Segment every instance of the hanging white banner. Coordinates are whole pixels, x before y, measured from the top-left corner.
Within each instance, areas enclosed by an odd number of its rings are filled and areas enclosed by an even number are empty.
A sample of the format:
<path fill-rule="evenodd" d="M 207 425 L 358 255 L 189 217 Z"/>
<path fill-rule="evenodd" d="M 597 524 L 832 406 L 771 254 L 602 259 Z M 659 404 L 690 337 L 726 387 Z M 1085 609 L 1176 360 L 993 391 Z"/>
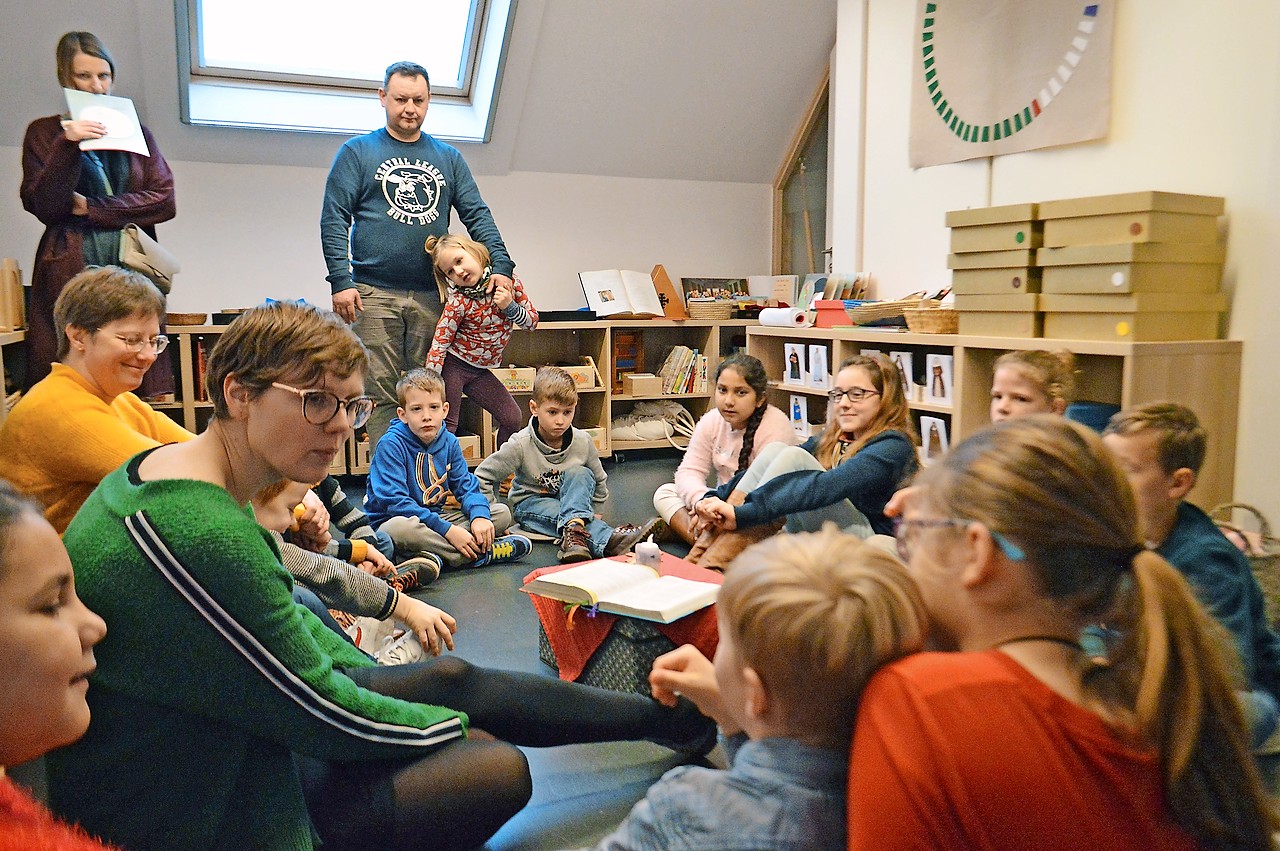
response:
<path fill-rule="evenodd" d="M 914 41 L 909 165 L 920 167 L 1103 138 L 1109 130 L 1112 48 L 1115 0 L 1088 3 L 1072 0 L 920 0 Z"/>

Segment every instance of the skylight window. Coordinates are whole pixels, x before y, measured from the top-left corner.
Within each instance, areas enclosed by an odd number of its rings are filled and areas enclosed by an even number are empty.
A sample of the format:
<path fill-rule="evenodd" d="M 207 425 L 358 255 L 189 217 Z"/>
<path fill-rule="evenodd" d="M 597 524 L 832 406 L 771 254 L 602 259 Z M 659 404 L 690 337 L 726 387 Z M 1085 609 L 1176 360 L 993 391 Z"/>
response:
<path fill-rule="evenodd" d="M 340 133 L 362 133 L 382 125 L 386 118 L 375 96 L 386 66 L 402 59 L 425 65 L 431 77 L 432 101 L 424 130 L 452 141 L 488 141 L 512 10 L 511 0 L 360 0 L 176 0 L 180 31 L 179 57 L 183 79 L 183 120 L 192 124 Z"/>

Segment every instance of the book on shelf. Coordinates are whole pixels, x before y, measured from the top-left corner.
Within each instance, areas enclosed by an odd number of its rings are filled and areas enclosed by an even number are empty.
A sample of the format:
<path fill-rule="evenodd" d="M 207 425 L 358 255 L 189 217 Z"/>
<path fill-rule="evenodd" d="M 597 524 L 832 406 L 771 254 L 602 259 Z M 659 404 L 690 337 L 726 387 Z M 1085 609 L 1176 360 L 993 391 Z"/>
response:
<path fill-rule="evenodd" d="M 693 392 L 698 393 L 705 393 L 709 391 L 709 379 L 708 375 L 709 367 L 708 356 L 704 354 L 698 354 L 696 357 L 696 378 L 694 383 Z"/>
<path fill-rule="evenodd" d="M 663 266 L 659 264 L 649 273 L 615 269 L 580 272 L 579 277 L 589 308 L 600 318 L 620 319 L 647 318 L 687 319 L 688 315 L 683 302 Z"/>
<path fill-rule="evenodd" d="M 205 380 L 206 374 L 207 349 L 204 336 L 197 336 L 195 342 L 195 379 L 194 383 L 195 401 L 200 402 L 208 401 L 207 389 Z"/>
<path fill-rule="evenodd" d="M 523 592 L 588 607 L 596 607 L 599 611 L 662 623 L 670 623 L 714 604 L 720 586 L 714 583 L 661 574 L 656 569 L 643 565 L 606 558 L 586 562 L 567 569 L 541 575 L 522 587 Z"/>

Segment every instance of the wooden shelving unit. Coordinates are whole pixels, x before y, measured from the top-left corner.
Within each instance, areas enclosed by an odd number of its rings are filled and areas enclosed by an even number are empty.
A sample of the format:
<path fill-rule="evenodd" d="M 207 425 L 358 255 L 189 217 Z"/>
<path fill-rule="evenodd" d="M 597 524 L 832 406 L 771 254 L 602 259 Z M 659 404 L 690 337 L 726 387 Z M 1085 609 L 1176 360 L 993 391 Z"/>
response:
<path fill-rule="evenodd" d="M 748 329 L 748 352 L 762 360 L 769 375 L 783 375 L 785 342 L 831 343 L 828 361 L 834 374 L 845 359 L 867 348 L 911 351 L 920 363 L 928 352 L 953 356 L 952 404 L 948 406 L 926 401 L 908 401 L 912 411 L 949 418 L 953 443 L 989 424 L 989 395 L 995 360 L 1009 350 L 1066 349 L 1074 354 L 1078 372 L 1076 398 L 1128 407 L 1161 400 L 1175 400 L 1192 408 L 1210 435 L 1209 450 L 1191 500 L 1205 508 L 1232 500 L 1242 344 L 1238 341 L 1137 342 L 1081 341 L 920 334 L 856 328 L 796 329 L 758 326 Z M 788 393 L 820 394 L 825 392 L 776 382 L 771 385 L 772 400 L 785 408 Z"/>
<path fill-rule="evenodd" d="M 0 424 L 7 414 L 7 377 L 3 347 L 18 345 L 25 341 L 25 330 L 15 330 L 0 332 Z"/>

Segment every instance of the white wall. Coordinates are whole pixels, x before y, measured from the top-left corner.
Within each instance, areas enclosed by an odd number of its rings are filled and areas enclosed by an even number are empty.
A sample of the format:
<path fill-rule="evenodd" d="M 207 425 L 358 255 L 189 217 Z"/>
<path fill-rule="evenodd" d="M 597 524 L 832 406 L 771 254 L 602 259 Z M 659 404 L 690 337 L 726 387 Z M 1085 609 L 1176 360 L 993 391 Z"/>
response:
<path fill-rule="evenodd" d="M 573 309 L 585 304 L 575 273 L 588 269 L 627 268 L 647 271 L 660 262 L 672 276 L 741 276 L 769 272 L 770 189 L 768 185 L 618 178 L 515 172 L 476 178 L 535 304 L 543 309 Z M 328 287 L 319 244 L 318 221 L 327 168 L 171 162 L 178 194 L 178 218 L 159 227 L 159 238 L 184 264 L 169 303 L 174 312 L 204 312 L 251 305 L 268 296 L 328 303 Z M 0 186 L 14 187 L 15 204 L 0 206 L 0 256 L 14 256 L 28 275 L 42 226 L 15 202 L 21 177 L 19 148 L 0 148 Z"/>
<path fill-rule="evenodd" d="M 1222 0 L 1209 6 L 1189 0 L 1126 0 L 1118 5 L 1114 55 L 1112 128 L 1108 138 L 1099 142 L 912 171 L 906 164 L 910 75 L 914 59 L 916 3 L 899 0 L 839 0 L 836 69 L 833 224 L 835 269 L 870 269 L 886 298 L 947 283 L 947 233 L 942 216 L 949 209 L 1153 189 L 1225 196 L 1230 233 L 1225 288 L 1234 294 L 1228 336 L 1245 341 L 1236 480 L 1236 498 L 1261 506 L 1271 518 L 1280 520 L 1280 451 L 1273 441 L 1280 412 L 1275 380 L 1280 362 L 1280 295 L 1273 249 L 1280 244 L 1280 125 L 1276 105 L 1280 97 L 1280 5 L 1271 0 Z M 866 61 L 865 102 L 848 90 Z M 865 159 L 858 163 L 859 133 L 865 133 Z"/>

